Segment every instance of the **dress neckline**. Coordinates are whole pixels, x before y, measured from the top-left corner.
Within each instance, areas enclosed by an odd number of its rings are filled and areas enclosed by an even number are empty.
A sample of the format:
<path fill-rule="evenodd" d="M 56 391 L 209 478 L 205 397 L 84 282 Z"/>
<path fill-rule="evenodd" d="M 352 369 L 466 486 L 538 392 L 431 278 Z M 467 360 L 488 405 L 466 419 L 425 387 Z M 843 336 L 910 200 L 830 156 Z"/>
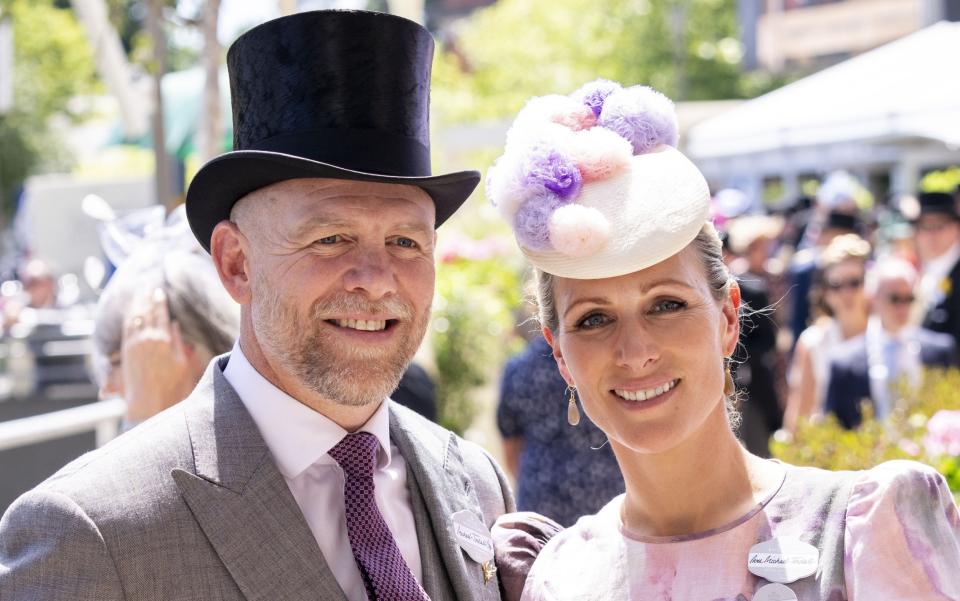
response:
<path fill-rule="evenodd" d="M 613 506 L 617 516 L 618 528 L 622 536 L 633 541 L 650 544 L 664 544 L 686 542 L 705 539 L 730 531 L 747 522 L 765 508 L 783 488 L 790 468 L 787 464 L 774 460 L 784 467 L 783 475 L 778 486 L 774 487 L 769 494 L 746 513 L 723 525 L 704 531 L 689 534 L 666 536 L 641 535 L 627 530 L 620 517 L 620 509 L 626 494 L 620 495 L 609 504 Z"/>

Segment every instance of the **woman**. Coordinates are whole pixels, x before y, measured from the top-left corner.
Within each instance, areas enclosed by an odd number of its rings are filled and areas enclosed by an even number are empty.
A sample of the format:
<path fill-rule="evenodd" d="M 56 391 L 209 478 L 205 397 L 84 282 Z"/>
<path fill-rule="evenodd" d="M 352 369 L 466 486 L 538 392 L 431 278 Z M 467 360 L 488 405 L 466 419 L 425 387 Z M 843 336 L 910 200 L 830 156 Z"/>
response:
<path fill-rule="evenodd" d="M 790 432 L 794 432 L 799 421 L 812 415 L 822 414 L 829 382 L 829 353 L 844 341 L 849 340 L 865 332 L 869 316 L 869 304 L 864 289 L 866 263 L 871 251 L 870 244 L 855 234 L 844 234 L 833 239 L 819 258 L 820 284 L 815 290 L 822 298 L 823 315 L 799 335 L 788 380 L 789 390 L 784 420 L 785 428 Z"/>
<path fill-rule="evenodd" d="M 835 473 L 787 465 L 751 455 L 735 439 L 729 402 L 734 393 L 727 363 L 739 340 L 740 292 L 721 260 L 720 240 L 708 222 L 708 188 L 700 172 L 676 149 L 676 120 L 669 100 L 646 87 L 625 88 L 600 80 L 569 97 L 551 96 L 530 101 L 508 134 L 506 151 L 491 173 L 487 192 L 513 228 L 520 247 L 537 269 L 541 324 L 560 370 L 591 420 L 607 435 L 624 477 L 626 493 L 550 539 L 557 525 L 528 513 L 503 516 L 494 531 L 500 573 L 508 598 L 543 599 L 801 600 L 960 599 L 960 516 L 942 477 L 931 469 L 911 462 L 891 462 L 862 473 Z"/>
<path fill-rule="evenodd" d="M 135 425 L 185 398 L 194 389 L 212 357 L 229 351 L 239 333 L 239 307 L 223 289 L 210 258 L 198 245 L 188 228 L 182 211 L 176 211 L 159 231 L 153 231 L 120 265 L 101 295 L 96 310 L 94 336 L 94 362 L 101 398 L 123 397 L 127 403 L 126 426 Z"/>

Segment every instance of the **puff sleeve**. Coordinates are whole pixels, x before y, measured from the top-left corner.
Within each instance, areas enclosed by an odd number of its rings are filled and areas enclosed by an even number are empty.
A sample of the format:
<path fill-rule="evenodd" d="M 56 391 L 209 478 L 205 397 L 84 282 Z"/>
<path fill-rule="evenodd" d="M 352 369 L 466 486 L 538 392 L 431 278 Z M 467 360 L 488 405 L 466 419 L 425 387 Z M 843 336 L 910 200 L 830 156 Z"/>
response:
<path fill-rule="evenodd" d="M 562 526 L 548 518 L 532 512 L 518 512 L 504 515 L 497 520 L 492 529 L 498 574 L 503 591 L 504 601 L 516 601 L 520 599 L 530 569 L 540 552 L 550 539 L 563 530 Z"/>
<path fill-rule="evenodd" d="M 919 463 L 907 461 L 890 461 L 865 472 L 859 482 L 853 487 L 847 509 L 845 538 L 844 569 L 849 601 L 874 601 L 884 599 L 903 601 L 960 600 L 960 518 L 955 501 L 942 476 L 932 468 Z"/>

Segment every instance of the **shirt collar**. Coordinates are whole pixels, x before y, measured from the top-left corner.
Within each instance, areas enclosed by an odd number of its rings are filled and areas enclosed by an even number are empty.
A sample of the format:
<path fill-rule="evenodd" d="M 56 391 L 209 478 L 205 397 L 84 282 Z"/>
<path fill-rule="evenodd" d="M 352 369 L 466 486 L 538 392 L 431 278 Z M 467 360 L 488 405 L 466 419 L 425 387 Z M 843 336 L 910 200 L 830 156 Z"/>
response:
<path fill-rule="evenodd" d="M 224 376 L 235 390 L 251 415 L 273 456 L 281 473 L 288 479 L 295 478 L 315 463 L 337 463 L 327 454 L 348 432 L 327 417 L 301 403 L 272 384 L 251 365 L 243 353 L 238 340 L 231 353 Z M 391 448 L 389 434 L 389 404 L 384 400 L 366 423 L 358 430 L 372 433 L 379 440 L 378 469 L 382 469 L 389 465 L 391 460 Z"/>
<path fill-rule="evenodd" d="M 934 275 L 939 278 L 946 277 L 960 258 L 960 242 L 953 245 L 950 249 L 943 254 L 927 262 L 923 270 L 925 275 Z"/>

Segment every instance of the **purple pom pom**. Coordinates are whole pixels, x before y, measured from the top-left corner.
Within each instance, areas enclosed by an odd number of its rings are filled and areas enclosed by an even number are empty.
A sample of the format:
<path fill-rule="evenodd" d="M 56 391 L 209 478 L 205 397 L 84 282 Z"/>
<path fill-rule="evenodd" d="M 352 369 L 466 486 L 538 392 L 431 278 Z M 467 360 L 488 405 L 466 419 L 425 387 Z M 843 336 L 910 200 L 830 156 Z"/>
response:
<path fill-rule="evenodd" d="M 540 251 L 553 250 L 550 241 L 549 223 L 550 217 L 558 208 L 567 204 L 554 194 L 545 192 L 528 199 L 522 204 L 514 217 L 513 225 L 518 242 L 524 247 L 531 250 Z"/>
<path fill-rule="evenodd" d="M 600 116 L 605 101 L 608 96 L 614 92 L 622 89 L 619 83 L 603 79 L 598 79 L 584 85 L 570 95 L 572 98 L 584 104 L 590 108 L 596 116 Z"/>
<path fill-rule="evenodd" d="M 615 132 L 631 142 L 635 155 L 644 154 L 663 144 L 676 147 L 678 140 L 678 126 L 674 105 L 666 96 L 646 86 L 635 86 L 612 93 L 605 101 L 598 124 Z"/>
<path fill-rule="evenodd" d="M 574 198 L 579 192 L 582 186 L 582 175 L 574 162 L 556 149 L 544 145 L 540 145 L 531 149 L 524 163 L 525 182 L 528 186 L 541 187 L 565 200 Z"/>

